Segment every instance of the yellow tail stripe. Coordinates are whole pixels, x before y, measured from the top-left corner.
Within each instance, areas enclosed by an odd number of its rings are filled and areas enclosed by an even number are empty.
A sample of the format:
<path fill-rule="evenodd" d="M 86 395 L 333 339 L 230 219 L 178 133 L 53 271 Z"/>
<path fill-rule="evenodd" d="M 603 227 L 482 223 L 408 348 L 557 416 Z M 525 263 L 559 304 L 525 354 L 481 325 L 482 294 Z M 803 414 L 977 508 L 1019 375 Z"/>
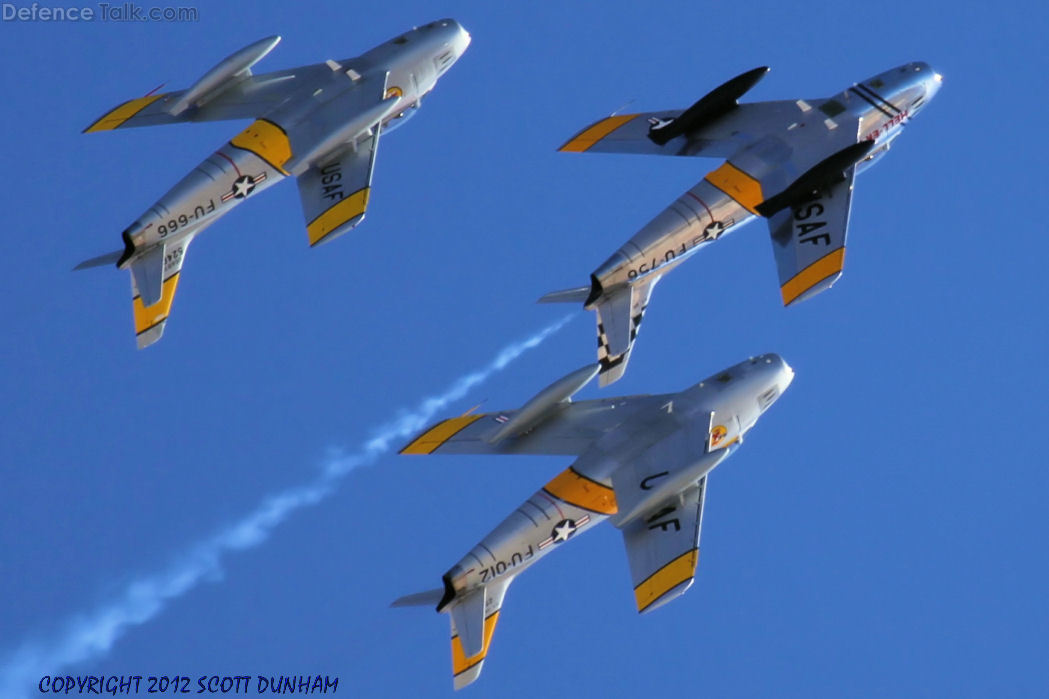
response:
<path fill-rule="evenodd" d="M 842 247 L 824 256 L 801 271 L 782 286 L 781 290 L 784 306 L 788 305 L 794 301 L 800 296 L 824 280 L 840 273 L 843 268 L 845 248 Z"/>
<path fill-rule="evenodd" d="M 133 311 L 136 335 L 141 334 L 167 319 L 170 312 L 180 273 L 176 273 L 163 282 L 161 300 L 149 307 L 144 306 L 140 296 L 135 296 L 133 300 Z"/>
<path fill-rule="evenodd" d="M 276 124 L 264 119 L 258 119 L 230 141 L 231 145 L 253 153 L 265 161 L 285 175 L 290 174 L 282 167 L 292 158 L 292 151 L 289 139 L 283 129 Z"/>
<path fill-rule="evenodd" d="M 400 454 L 430 454 L 467 426 L 480 419 L 484 415 L 468 415 L 444 420 L 431 428 L 401 450 Z"/>
<path fill-rule="evenodd" d="M 569 467 L 544 486 L 545 491 L 569 504 L 602 514 L 609 515 L 616 513 L 618 509 L 613 489 L 583 476 Z"/>
<path fill-rule="evenodd" d="M 757 214 L 756 206 L 765 200 L 759 181 L 726 161 L 722 166 L 706 175 L 705 179 L 752 213 Z"/>
<path fill-rule="evenodd" d="M 637 114 L 610 116 L 598 122 L 585 129 L 567 142 L 558 150 L 562 152 L 584 152 L 590 148 L 599 141 L 624 124 L 637 116 Z"/>
<path fill-rule="evenodd" d="M 365 212 L 368 203 L 370 188 L 366 187 L 339 201 L 306 225 L 310 246 L 315 245 L 340 226 Z"/>
<path fill-rule="evenodd" d="M 497 611 L 485 619 L 483 635 L 483 646 L 480 653 L 469 658 L 466 657 L 458 635 L 453 636 L 451 640 L 453 675 L 458 675 L 481 662 L 485 659 L 496 624 L 498 620 L 499 612 Z"/>
<path fill-rule="evenodd" d="M 639 613 L 643 611 L 665 594 L 679 585 L 691 579 L 694 575 L 698 557 L 698 549 L 694 548 L 668 563 L 651 575 L 635 588 L 635 595 Z"/>
<path fill-rule="evenodd" d="M 125 102 L 104 115 L 87 128 L 83 133 L 90 133 L 115 129 L 157 100 L 163 97 L 167 94 L 163 93 L 139 98 Z"/>

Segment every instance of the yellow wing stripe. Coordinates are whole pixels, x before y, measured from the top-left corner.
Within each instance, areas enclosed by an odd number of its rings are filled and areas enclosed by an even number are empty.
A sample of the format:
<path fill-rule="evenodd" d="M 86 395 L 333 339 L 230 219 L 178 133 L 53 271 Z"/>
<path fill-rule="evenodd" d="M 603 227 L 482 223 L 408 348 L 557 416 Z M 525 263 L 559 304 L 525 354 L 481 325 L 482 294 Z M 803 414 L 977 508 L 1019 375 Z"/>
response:
<path fill-rule="evenodd" d="M 484 415 L 466 415 L 445 420 L 432 427 L 401 450 L 400 454 L 430 454 L 467 426 L 480 419 Z"/>
<path fill-rule="evenodd" d="M 293 157 L 290 142 L 284 130 L 273 122 L 263 119 L 258 119 L 230 141 L 233 146 L 253 153 L 284 174 L 290 174 L 282 167 Z"/>
<path fill-rule="evenodd" d="M 170 312 L 180 273 L 176 273 L 163 282 L 161 300 L 149 307 L 144 306 L 140 296 L 135 296 L 133 300 L 133 311 L 136 335 L 140 335 L 166 320 Z"/>
<path fill-rule="evenodd" d="M 788 305 L 794 301 L 803 294 L 821 282 L 840 273 L 843 269 L 845 248 L 842 247 L 824 256 L 804 269 L 788 281 L 782 285 L 781 290 L 784 306 Z"/>
<path fill-rule="evenodd" d="M 364 213 L 367 207 L 370 191 L 370 187 L 365 187 L 338 202 L 307 224 L 307 230 L 309 241 L 311 246 L 318 244 L 334 230 L 347 222 Z"/>
<path fill-rule="evenodd" d="M 546 492 L 569 504 L 602 514 L 608 515 L 615 514 L 618 510 L 615 494 L 613 489 L 578 473 L 570 467 L 561 473 L 543 487 Z"/>
<path fill-rule="evenodd" d="M 84 134 L 115 129 L 157 100 L 163 97 L 168 93 L 162 93 L 139 98 L 125 102 L 104 115 L 84 130 Z"/>
<path fill-rule="evenodd" d="M 624 124 L 637 116 L 637 114 L 628 114 L 608 117 L 588 127 L 564 144 L 558 151 L 565 152 L 584 152 L 590 148 L 599 141 Z"/>
<path fill-rule="evenodd" d="M 694 548 L 668 563 L 647 578 L 635 588 L 635 594 L 638 610 L 642 612 L 666 593 L 683 583 L 691 579 L 694 575 L 698 557 L 698 549 Z"/>
<path fill-rule="evenodd" d="M 481 662 L 485 659 L 496 624 L 498 620 L 499 613 L 498 610 L 484 620 L 483 645 L 481 652 L 467 659 L 458 635 L 451 637 L 453 675 L 458 675 L 462 673 Z"/>
<path fill-rule="evenodd" d="M 752 213 L 757 214 L 756 206 L 765 200 L 759 181 L 726 161 L 722 166 L 706 175 L 705 179 Z"/>

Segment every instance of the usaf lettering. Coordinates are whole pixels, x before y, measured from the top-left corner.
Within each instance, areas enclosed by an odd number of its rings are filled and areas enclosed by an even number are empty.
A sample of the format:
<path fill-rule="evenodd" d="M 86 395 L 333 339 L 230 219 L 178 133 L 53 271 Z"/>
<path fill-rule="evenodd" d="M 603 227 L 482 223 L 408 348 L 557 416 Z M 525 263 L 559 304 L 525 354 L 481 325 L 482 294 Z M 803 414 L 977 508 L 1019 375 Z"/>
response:
<path fill-rule="evenodd" d="M 323 190 L 322 197 L 327 198 L 333 203 L 342 200 L 344 197 L 343 188 L 341 182 L 342 176 L 340 163 L 336 162 L 321 169 L 321 183 Z"/>
<path fill-rule="evenodd" d="M 800 206 L 794 210 L 794 224 L 798 237 L 798 242 L 816 244 L 820 241 L 825 245 L 831 245 L 831 240 L 829 234 L 825 233 L 812 234 L 816 231 L 826 226 L 826 221 L 814 220 L 809 221 L 810 217 L 822 217 L 824 213 L 824 206 L 819 200 L 814 200 Z"/>

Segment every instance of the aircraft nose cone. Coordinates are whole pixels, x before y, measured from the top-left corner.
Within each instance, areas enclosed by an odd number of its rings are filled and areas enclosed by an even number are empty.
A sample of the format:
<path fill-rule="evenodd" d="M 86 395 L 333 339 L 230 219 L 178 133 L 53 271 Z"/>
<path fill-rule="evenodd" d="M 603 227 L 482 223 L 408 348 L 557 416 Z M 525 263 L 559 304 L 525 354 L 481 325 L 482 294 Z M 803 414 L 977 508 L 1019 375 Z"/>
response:
<path fill-rule="evenodd" d="M 926 99 L 933 97 L 940 88 L 943 81 L 943 75 L 927 63 L 919 61 L 909 64 L 910 68 L 922 75 L 924 84 L 926 89 Z"/>
<path fill-rule="evenodd" d="M 792 367 L 778 354 L 773 353 L 764 355 L 763 360 L 775 373 L 777 382 L 779 383 L 781 392 L 787 388 L 793 380 L 795 373 Z"/>
<path fill-rule="evenodd" d="M 461 55 L 471 43 L 472 37 L 458 21 L 449 18 L 442 21 L 442 25 L 448 28 L 450 35 L 449 39 L 455 48 L 458 55 Z"/>

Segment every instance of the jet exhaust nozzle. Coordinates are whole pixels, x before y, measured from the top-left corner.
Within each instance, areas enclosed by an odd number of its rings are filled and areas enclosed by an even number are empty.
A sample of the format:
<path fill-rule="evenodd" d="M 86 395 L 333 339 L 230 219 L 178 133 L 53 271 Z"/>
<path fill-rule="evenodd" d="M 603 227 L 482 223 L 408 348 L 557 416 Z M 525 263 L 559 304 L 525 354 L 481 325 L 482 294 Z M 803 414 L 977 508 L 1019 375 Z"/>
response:
<path fill-rule="evenodd" d="M 595 274 L 591 274 L 591 287 L 590 292 L 587 298 L 584 302 L 584 308 L 588 309 L 603 295 L 604 291 L 602 284 Z"/>
<path fill-rule="evenodd" d="M 131 238 L 130 233 L 133 227 L 129 227 L 121 233 L 122 240 L 124 244 L 124 250 L 120 257 L 116 263 L 117 269 L 124 269 L 127 264 L 134 255 L 136 251 L 136 247 Z"/>

